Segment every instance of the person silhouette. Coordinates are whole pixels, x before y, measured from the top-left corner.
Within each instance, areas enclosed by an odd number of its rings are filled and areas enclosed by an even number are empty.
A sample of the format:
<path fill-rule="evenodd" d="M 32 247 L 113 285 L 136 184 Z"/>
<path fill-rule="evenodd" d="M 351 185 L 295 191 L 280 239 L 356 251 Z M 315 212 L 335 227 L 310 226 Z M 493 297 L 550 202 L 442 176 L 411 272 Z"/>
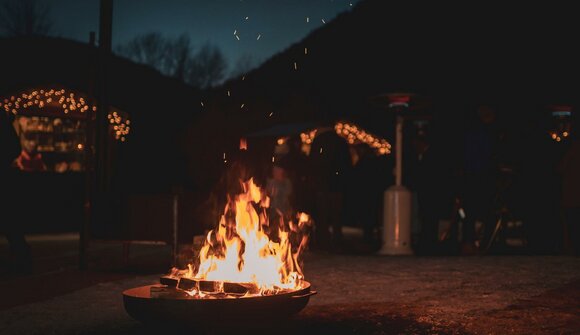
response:
<path fill-rule="evenodd" d="M 46 171 L 47 167 L 43 160 L 42 154 L 38 150 L 38 145 L 36 141 L 26 140 L 24 143 L 24 147 L 19 156 L 15 161 L 16 166 L 21 170 L 27 172 L 31 172 Z"/>
<path fill-rule="evenodd" d="M 475 243 L 478 239 L 476 235 L 475 222 L 479 219 L 484 225 L 484 234 L 489 237 L 493 228 L 491 218 L 496 187 L 496 177 L 498 165 L 498 150 L 501 134 L 496 118 L 496 110 L 491 105 L 481 104 L 477 109 L 477 121 L 466 134 L 463 142 L 464 146 L 463 164 L 462 168 L 463 176 L 463 203 L 466 216 L 463 228 L 463 238 L 462 253 L 466 255 L 478 254 L 479 248 Z"/>
<path fill-rule="evenodd" d="M 565 251 L 576 256 L 580 256 L 580 140 L 576 134 L 558 165 L 558 171 L 561 175 L 562 180 L 561 187 L 561 205 L 563 213 L 564 242 Z"/>
<path fill-rule="evenodd" d="M 316 202 L 317 206 L 315 214 L 315 242 L 317 247 L 328 248 L 340 250 L 343 240 L 342 228 L 344 201 L 344 194 L 346 190 L 346 185 L 352 166 L 350 154 L 347 142 L 334 131 L 333 127 L 320 127 L 313 142 L 310 156 L 313 170 L 316 190 Z M 329 232 L 332 227 L 332 234 Z"/>
<path fill-rule="evenodd" d="M 17 207 L 15 202 L 18 198 L 14 196 L 17 190 L 17 186 L 16 177 L 18 172 L 15 166 L 15 161 L 21 152 L 21 148 L 19 138 L 12 124 L 12 116 L 0 110 L 0 183 L 2 184 L 1 191 L 2 207 L 0 211 L 4 216 L 0 223 L 10 246 L 10 253 L 11 265 L 15 271 L 22 272 L 27 272 L 31 270 L 31 259 L 30 248 L 24 237 L 24 233 L 21 226 L 16 222 L 9 220 L 15 217 L 17 213 L 12 213 Z"/>

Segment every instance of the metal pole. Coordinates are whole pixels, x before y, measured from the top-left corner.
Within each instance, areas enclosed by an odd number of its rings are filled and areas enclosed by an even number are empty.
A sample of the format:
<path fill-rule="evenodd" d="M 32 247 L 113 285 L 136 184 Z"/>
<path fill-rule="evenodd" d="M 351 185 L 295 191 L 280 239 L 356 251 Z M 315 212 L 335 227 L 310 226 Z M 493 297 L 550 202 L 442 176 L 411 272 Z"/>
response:
<path fill-rule="evenodd" d="M 403 120 L 404 120 L 402 116 L 398 115 L 396 121 L 396 149 L 395 147 L 396 163 L 395 175 L 396 181 L 396 186 L 402 186 L 402 159 L 403 137 Z"/>

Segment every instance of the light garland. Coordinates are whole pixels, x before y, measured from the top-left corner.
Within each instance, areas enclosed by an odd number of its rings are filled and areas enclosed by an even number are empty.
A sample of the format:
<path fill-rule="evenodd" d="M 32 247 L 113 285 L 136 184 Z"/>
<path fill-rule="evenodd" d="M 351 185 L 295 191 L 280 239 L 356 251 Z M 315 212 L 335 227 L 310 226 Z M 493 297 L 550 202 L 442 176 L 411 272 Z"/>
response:
<path fill-rule="evenodd" d="M 347 123 L 341 122 L 337 122 L 335 125 L 335 130 L 338 135 L 346 139 L 349 144 L 362 143 L 366 144 L 373 149 L 380 155 L 386 155 L 391 153 L 391 146 L 389 142 L 360 128 L 355 125 Z"/>
<path fill-rule="evenodd" d="M 377 154 L 382 155 L 387 155 L 391 153 L 391 146 L 389 142 L 378 136 L 374 135 L 355 125 L 343 122 L 337 122 L 334 127 L 337 134 L 345 139 L 350 144 L 363 143 L 374 149 Z M 317 134 L 317 129 L 307 132 L 301 133 L 300 136 L 303 146 L 310 146 Z"/>
<path fill-rule="evenodd" d="M 306 133 L 301 133 L 300 137 L 303 144 L 307 144 L 308 145 L 312 144 L 317 132 L 317 130 L 316 129 Z"/>
<path fill-rule="evenodd" d="M 61 109 L 64 114 L 75 113 L 84 113 L 88 111 L 96 112 L 98 107 L 89 105 L 83 97 L 76 97 L 74 92 L 67 92 L 63 89 L 57 90 L 53 89 L 47 90 L 42 89 L 40 90 L 34 90 L 28 93 L 23 93 L 19 96 L 14 96 L 0 100 L 0 108 L 4 108 L 5 112 L 17 115 L 23 110 L 36 108 L 41 109 L 50 107 L 54 108 Z M 116 139 L 124 142 L 130 130 L 130 120 L 126 117 L 122 116 L 118 113 L 114 111 L 108 113 L 107 117 L 111 126 L 112 133 Z"/>
<path fill-rule="evenodd" d="M 127 117 L 123 117 L 116 111 L 112 111 L 107 115 L 112 133 L 116 137 L 114 138 L 123 142 L 126 140 L 126 136 L 129 134 L 130 128 L 130 121 Z"/>

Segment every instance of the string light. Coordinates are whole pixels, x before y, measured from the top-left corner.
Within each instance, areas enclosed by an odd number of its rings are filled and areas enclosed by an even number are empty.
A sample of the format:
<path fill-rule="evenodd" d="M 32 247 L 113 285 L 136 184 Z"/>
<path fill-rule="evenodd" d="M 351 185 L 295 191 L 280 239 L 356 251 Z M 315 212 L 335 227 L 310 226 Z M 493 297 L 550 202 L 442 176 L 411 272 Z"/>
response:
<path fill-rule="evenodd" d="M 17 115 L 25 109 L 34 106 L 39 109 L 54 108 L 61 110 L 64 114 L 75 113 L 84 113 L 90 109 L 95 113 L 98 107 L 89 105 L 84 97 L 77 97 L 74 92 L 68 92 L 63 89 L 58 90 L 52 89 L 48 90 L 42 89 L 40 90 L 34 90 L 28 93 L 21 93 L 20 96 L 13 96 L 3 99 L 4 105 L 0 104 L 0 108 L 3 107 L 5 112 Z M 127 117 L 123 117 L 116 112 L 107 115 L 110 124 L 116 128 L 113 134 L 118 141 L 128 135 L 130 122 Z"/>
<path fill-rule="evenodd" d="M 301 133 L 300 135 L 302 143 L 310 145 L 316 136 L 317 131 L 316 129 L 306 133 Z"/>
<path fill-rule="evenodd" d="M 349 144 L 362 143 L 366 144 L 377 152 L 377 154 L 382 155 L 391 154 L 391 146 L 389 142 L 360 128 L 355 125 L 341 122 L 337 122 L 335 125 L 335 130 L 338 135 L 346 139 Z"/>
<path fill-rule="evenodd" d="M 364 143 L 373 149 L 379 155 L 386 155 L 391 153 L 391 146 L 389 142 L 383 139 L 378 136 L 374 135 L 355 125 L 343 122 L 337 122 L 334 127 L 337 134 L 345 139 L 350 144 Z M 311 145 L 317 133 L 316 129 L 309 132 L 300 133 L 302 144 L 307 146 Z M 322 153 L 322 148 L 320 148 L 320 153 Z"/>

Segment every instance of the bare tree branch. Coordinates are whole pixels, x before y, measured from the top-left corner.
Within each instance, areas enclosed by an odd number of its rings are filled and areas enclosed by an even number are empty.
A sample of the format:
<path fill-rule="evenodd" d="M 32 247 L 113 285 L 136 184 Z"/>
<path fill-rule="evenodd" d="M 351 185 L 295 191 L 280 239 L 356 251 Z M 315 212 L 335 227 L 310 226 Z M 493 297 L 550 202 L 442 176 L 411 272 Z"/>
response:
<path fill-rule="evenodd" d="M 51 31 L 53 23 L 50 17 L 50 5 L 36 0 L 2 0 L 0 3 L 0 31 L 6 36 L 39 36 L 48 35 Z"/>
<path fill-rule="evenodd" d="M 224 78 L 227 67 L 227 64 L 223 55 L 219 48 L 208 43 L 205 43 L 200 50 L 191 61 L 189 76 L 189 82 L 193 85 L 202 88 L 208 88 L 221 82 Z"/>
<path fill-rule="evenodd" d="M 152 32 L 146 34 L 137 36 L 124 45 L 118 47 L 117 50 L 118 53 L 139 63 L 148 65 L 157 69 L 163 72 L 166 66 L 167 58 L 167 50 L 166 48 L 167 42 L 163 36 L 160 33 Z"/>
<path fill-rule="evenodd" d="M 221 51 L 216 47 L 208 43 L 204 44 L 198 53 L 193 54 L 193 48 L 188 35 L 183 34 L 174 39 L 164 37 L 159 33 L 154 32 L 143 35 L 137 36 L 124 45 L 118 47 L 116 52 L 136 62 L 148 65 L 156 69 L 165 75 L 177 78 L 187 83 L 200 88 L 207 88 L 216 85 L 224 79 L 227 64 Z"/>
<path fill-rule="evenodd" d="M 168 41 L 167 46 L 168 53 L 167 62 L 166 68 L 170 75 L 183 81 L 185 81 L 187 75 L 188 69 L 188 62 L 191 57 L 192 53 L 192 47 L 190 42 L 189 35 L 183 34 L 176 39 L 172 41 Z"/>

